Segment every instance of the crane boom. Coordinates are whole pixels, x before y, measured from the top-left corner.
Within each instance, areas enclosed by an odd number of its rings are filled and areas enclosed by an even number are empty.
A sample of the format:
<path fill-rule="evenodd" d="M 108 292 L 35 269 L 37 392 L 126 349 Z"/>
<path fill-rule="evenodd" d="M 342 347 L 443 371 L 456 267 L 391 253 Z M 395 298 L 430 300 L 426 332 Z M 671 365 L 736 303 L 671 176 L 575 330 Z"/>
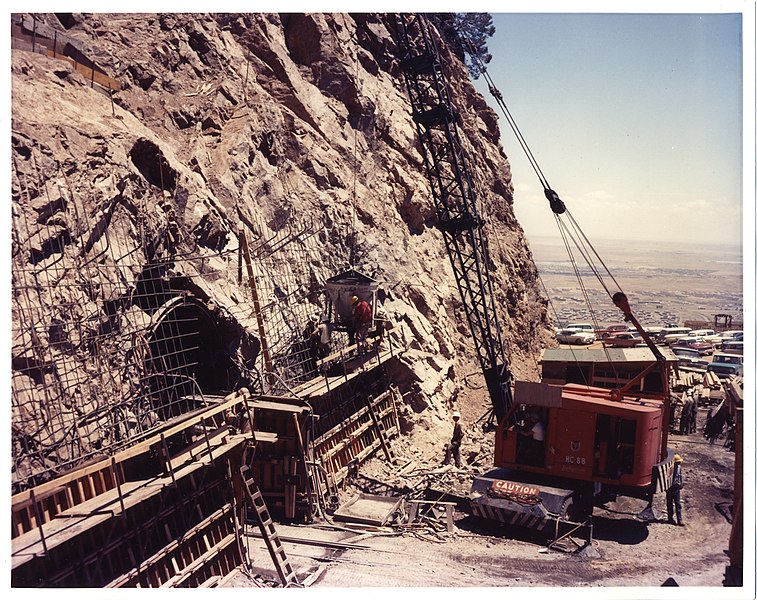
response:
<path fill-rule="evenodd" d="M 669 400 L 665 359 L 632 315 L 626 296 L 619 292 L 612 299 L 649 343 L 657 361 L 618 390 L 575 384 L 524 383 L 514 404 L 511 378 L 501 334 L 487 260 L 485 231 L 477 209 L 476 189 L 456 125 L 457 117 L 450 99 L 450 89 L 431 25 L 423 15 L 399 14 L 395 23 L 400 60 L 421 147 L 425 171 L 432 191 L 439 228 L 443 236 L 498 426 L 495 435 L 494 470 L 474 478 L 471 490 L 470 512 L 479 517 L 541 530 L 554 522 L 556 536 L 561 523 L 570 525 L 572 531 L 588 526 L 588 544 L 591 540 L 591 516 L 594 503 L 617 493 L 649 501 L 640 518 L 650 518 L 653 494 L 669 489 L 674 455 L 667 447 Z M 544 180 L 545 193 L 555 214 L 566 212 L 564 204 Z M 660 371 L 660 391 L 652 383 L 644 389 L 640 382 L 657 365 Z"/>
<path fill-rule="evenodd" d="M 483 224 L 477 210 L 476 192 L 456 124 L 456 115 L 450 99 L 449 85 L 443 70 L 438 48 L 425 16 L 416 14 L 398 14 L 397 19 L 397 40 L 400 48 L 401 64 L 422 151 L 425 169 L 433 196 L 439 228 L 443 236 L 479 361 L 483 372 L 497 422 L 503 419 L 512 406 L 511 376 L 497 316 L 482 231 Z"/>

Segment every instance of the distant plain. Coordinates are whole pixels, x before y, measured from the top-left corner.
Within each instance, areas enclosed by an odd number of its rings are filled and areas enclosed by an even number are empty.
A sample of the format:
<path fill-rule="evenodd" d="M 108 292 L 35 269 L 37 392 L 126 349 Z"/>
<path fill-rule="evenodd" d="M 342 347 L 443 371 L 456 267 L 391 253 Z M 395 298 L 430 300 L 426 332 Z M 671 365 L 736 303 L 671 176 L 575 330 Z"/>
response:
<path fill-rule="evenodd" d="M 617 285 L 603 272 L 603 277 L 611 294 L 621 288 L 628 297 L 634 313 L 644 327 L 681 323 L 687 320 L 712 322 L 714 314 L 730 314 L 735 322 L 743 322 L 743 260 L 741 247 L 701 243 L 637 242 L 599 240 L 592 242 L 602 260 L 617 281 Z M 590 312 L 562 241 L 556 238 L 529 237 L 529 243 L 542 280 L 554 308 L 557 326 L 576 321 L 592 322 L 592 310 L 600 325 L 622 322 L 622 315 L 579 254 L 575 253 L 591 308 Z"/>

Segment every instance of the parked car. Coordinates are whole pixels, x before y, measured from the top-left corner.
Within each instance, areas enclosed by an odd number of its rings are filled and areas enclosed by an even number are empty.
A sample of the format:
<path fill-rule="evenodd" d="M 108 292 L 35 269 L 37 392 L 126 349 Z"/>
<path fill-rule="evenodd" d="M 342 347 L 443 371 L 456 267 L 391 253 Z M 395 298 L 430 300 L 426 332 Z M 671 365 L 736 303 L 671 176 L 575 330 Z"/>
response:
<path fill-rule="evenodd" d="M 722 344 L 726 341 L 735 341 L 736 337 L 735 336 L 739 334 L 743 335 L 743 331 L 725 331 L 708 336 L 704 336 L 704 340 L 710 343 L 712 343 L 715 348 L 720 348 Z"/>
<path fill-rule="evenodd" d="M 743 356 L 724 353 L 715 353 L 711 362 L 707 367 L 707 371 L 715 373 L 719 378 L 723 379 L 732 375 L 739 376 L 743 376 Z"/>
<path fill-rule="evenodd" d="M 593 343 L 596 339 L 593 331 L 585 331 L 576 329 L 566 328 L 557 332 L 556 337 L 558 342 L 564 344 L 585 344 L 587 345 Z"/>
<path fill-rule="evenodd" d="M 721 350 L 725 353 L 727 353 L 743 355 L 743 341 L 724 341 L 721 346 Z"/>
<path fill-rule="evenodd" d="M 713 345 L 707 342 L 702 338 L 687 336 L 685 336 L 680 338 L 671 344 L 671 347 L 684 347 L 696 350 L 702 355 L 709 355 L 713 353 L 714 349 Z"/>
<path fill-rule="evenodd" d="M 712 362 L 719 362 L 729 364 L 736 364 L 743 365 L 744 360 L 743 355 L 735 354 L 730 354 L 722 352 L 718 352 L 713 355 Z"/>
<path fill-rule="evenodd" d="M 644 341 L 640 334 L 636 332 L 621 332 L 605 338 L 604 342 L 607 346 L 614 347 L 635 347 L 641 344 L 644 344 Z"/>
<path fill-rule="evenodd" d="M 572 329 L 576 330 L 587 331 L 593 334 L 595 330 L 593 325 L 589 323 L 569 323 L 564 329 Z"/>
<path fill-rule="evenodd" d="M 704 337 L 715 335 L 715 331 L 711 329 L 700 329 L 698 330 L 693 330 L 688 333 L 689 336 L 695 337 L 699 337 L 706 338 Z"/>
<path fill-rule="evenodd" d="M 702 359 L 698 351 L 693 349 L 682 347 L 672 347 L 672 351 L 678 359 L 678 368 L 686 370 L 691 370 L 701 372 L 705 372 L 710 363 L 706 360 Z"/>
<path fill-rule="evenodd" d="M 691 330 L 691 328 L 683 327 L 666 327 L 661 330 L 658 336 L 658 342 L 670 345 L 678 339 L 687 335 Z"/>
<path fill-rule="evenodd" d="M 602 329 L 597 330 L 595 334 L 602 339 L 605 339 L 611 336 L 624 332 L 628 332 L 632 330 L 630 326 L 626 324 L 614 324 Z"/>

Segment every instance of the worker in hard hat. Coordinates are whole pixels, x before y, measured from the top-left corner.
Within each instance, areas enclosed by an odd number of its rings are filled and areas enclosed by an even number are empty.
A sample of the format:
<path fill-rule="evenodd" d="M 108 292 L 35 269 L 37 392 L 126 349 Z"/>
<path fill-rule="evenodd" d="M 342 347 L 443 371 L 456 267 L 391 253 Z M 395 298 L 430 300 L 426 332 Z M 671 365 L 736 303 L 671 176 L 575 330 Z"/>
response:
<path fill-rule="evenodd" d="M 461 468 L 460 448 L 464 434 L 460 421 L 461 416 L 459 412 L 455 411 L 452 416 L 454 424 L 452 437 L 451 440 L 445 449 L 445 455 L 444 464 L 446 465 L 450 463 L 450 459 L 454 456 L 455 465 L 457 468 Z"/>
<path fill-rule="evenodd" d="M 679 454 L 675 454 L 674 457 L 672 478 L 671 483 L 666 492 L 667 508 L 667 522 L 670 524 L 676 524 L 683 527 L 680 493 L 683 486 L 682 464 L 683 460 Z M 673 515 L 674 506 L 676 520 L 674 520 Z"/>
<path fill-rule="evenodd" d="M 366 341 L 367 333 L 372 321 L 373 316 L 371 307 L 369 303 L 355 295 L 352 297 L 353 315 L 353 323 L 355 334 L 355 341 L 357 345 L 358 354 L 364 353 L 366 349 Z"/>

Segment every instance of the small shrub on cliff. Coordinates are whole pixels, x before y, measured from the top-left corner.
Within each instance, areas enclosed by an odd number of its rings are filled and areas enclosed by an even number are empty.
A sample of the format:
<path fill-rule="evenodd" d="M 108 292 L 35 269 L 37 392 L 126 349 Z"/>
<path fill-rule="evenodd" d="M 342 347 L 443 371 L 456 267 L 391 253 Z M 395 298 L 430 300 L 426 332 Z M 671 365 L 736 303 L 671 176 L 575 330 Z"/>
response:
<path fill-rule="evenodd" d="M 488 50 L 487 41 L 496 31 L 490 13 L 434 13 L 429 16 L 453 52 L 460 60 L 464 61 L 469 72 L 474 79 L 478 79 L 482 72 L 480 65 L 486 65 L 491 61 L 492 57 Z M 474 56 L 479 60 L 474 60 Z"/>

